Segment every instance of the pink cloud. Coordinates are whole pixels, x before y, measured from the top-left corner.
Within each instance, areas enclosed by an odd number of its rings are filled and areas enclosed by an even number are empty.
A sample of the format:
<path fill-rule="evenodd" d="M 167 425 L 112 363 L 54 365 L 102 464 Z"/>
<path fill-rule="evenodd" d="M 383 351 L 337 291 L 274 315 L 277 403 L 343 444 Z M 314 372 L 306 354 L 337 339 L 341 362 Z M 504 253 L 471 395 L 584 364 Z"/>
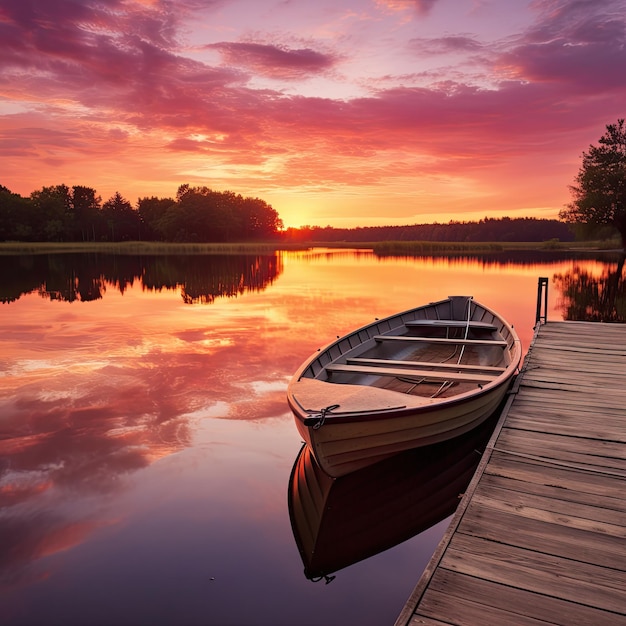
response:
<path fill-rule="evenodd" d="M 271 78 L 290 80 L 305 78 L 328 70 L 335 65 L 336 59 L 329 55 L 308 48 L 292 49 L 286 47 L 257 43 L 247 42 L 235 43 L 223 42 L 207 46 L 219 50 L 226 64 L 245 67 L 257 72 L 261 75 Z"/>
<path fill-rule="evenodd" d="M 453 53 L 476 53 L 481 52 L 484 48 L 484 44 L 471 37 L 463 35 L 450 35 L 445 37 L 435 38 L 428 38 L 414 39 L 409 42 L 410 48 L 420 54 L 433 55 Z"/>
<path fill-rule="evenodd" d="M 380 4 L 384 5 L 394 10 L 403 9 L 414 9 L 421 16 L 425 16 L 430 13 L 439 0 L 378 0 Z"/>

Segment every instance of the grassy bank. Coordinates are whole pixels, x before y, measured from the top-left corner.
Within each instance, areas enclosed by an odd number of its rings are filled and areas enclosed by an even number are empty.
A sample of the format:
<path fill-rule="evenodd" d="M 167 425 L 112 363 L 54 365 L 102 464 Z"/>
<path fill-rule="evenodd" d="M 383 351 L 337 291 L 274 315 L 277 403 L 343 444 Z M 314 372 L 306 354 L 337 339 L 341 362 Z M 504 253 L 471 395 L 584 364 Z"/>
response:
<path fill-rule="evenodd" d="M 262 243 L 234 243 L 230 244 L 204 243 L 122 242 L 118 243 L 74 242 L 63 243 L 41 242 L 0 242 L 0 254 L 94 253 L 139 255 L 198 254 L 270 254 L 278 250 L 300 250 L 315 247 L 372 249 L 378 255 L 423 255 L 452 253 L 482 254 L 505 251 L 528 250 L 595 251 L 620 249 L 622 243 L 618 240 L 575 242 L 548 241 L 544 242 L 435 242 L 413 241 L 365 242 L 321 242 L 299 243 L 270 242 Z"/>
<path fill-rule="evenodd" d="M 423 242 L 413 241 L 391 242 L 380 242 L 372 245 L 375 252 L 381 255 L 420 255 L 454 253 L 481 254 L 499 252 L 528 250 L 533 251 L 543 251 L 547 250 L 562 251 L 584 251 L 615 250 L 621 247 L 620 240 L 577 242 L 563 242 L 555 240 L 541 242 Z"/>
<path fill-rule="evenodd" d="M 207 254 L 270 254 L 280 249 L 285 249 L 284 244 L 272 243 L 241 243 L 225 244 L 209 243 L 205 244 L 187 243 L 139 242 L 102 243 L 92 242 L 65 242 L 61 243 L 43 242 L 0 242 L 0 254 L 41 254 L 64 253 L 93 253 L 130 255 Z M 290 248 L 302 249 L 308 246 L 299 245 L 286 247 Z"/>

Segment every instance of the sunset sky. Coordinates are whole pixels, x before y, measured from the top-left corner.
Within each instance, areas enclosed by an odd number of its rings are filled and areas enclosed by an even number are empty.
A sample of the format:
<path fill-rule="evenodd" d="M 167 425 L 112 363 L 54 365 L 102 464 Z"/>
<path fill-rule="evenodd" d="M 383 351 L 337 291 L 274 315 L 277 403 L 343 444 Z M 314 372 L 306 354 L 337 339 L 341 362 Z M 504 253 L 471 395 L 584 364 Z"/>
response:
<path fill-rule="evenodd" d="M 604 133 L 605 126 L 626 115 L 626 0 L 0 0 L 0 184 L 23 196 L 50 184 L 84 185 L 95 188 L 104 201 L 118 191 L 132 203 L 145 196 L 174 197 L 179 185 L 186 183 L 263 198 L 276 209 L 286 226 L 316 225 L 342 227 L 527 216 L 553 218 L 570 198 L 568 189 L 580 165 L 581 154 Z"/>

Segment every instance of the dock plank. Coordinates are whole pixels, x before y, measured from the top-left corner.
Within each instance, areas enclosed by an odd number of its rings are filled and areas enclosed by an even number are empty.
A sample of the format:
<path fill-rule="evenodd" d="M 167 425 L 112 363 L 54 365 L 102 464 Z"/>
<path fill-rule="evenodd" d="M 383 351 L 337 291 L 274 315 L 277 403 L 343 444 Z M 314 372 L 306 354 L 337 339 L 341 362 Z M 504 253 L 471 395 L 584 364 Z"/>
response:
<path fill-rule="evenodd" d="M 396 621 L 396 626 L 424 624 L 450 624 L 471 626 L 490 624 L 620 625 L 626 626 L 626 384 L 626 326 L 577 322 L 550 322 L 539 327 L 514 388 L 474 478 L 467 489 L 443 539 Z"/>
<path fill-rule="evenodd" d="M 565 489 L 557 485 L 548 485 L 541 483 L 531 483 L 514 478 L 495 474 L 483 474 L 480 483 L 480 487 L 490 486 L 501 487 L 506 490 L 519 492 L 520 496 L 524 502 L 536 495 L 544 496 L 555 501 L 559 501 L 583 504 L 591 507 L 604 508 L 626 513 L 626 501 L 619 498 L 608 499 L 602 494 L 583 491 Z"/>
<path fill-rule="evenodd" d="M 588 626 L 592 625 L 613 626 L 624 626 L 623 618 L 607 611 L 570 602 L 554 597 L 504 585 L 482 578 L 454 572 L 441 568 L 433 578 L 431 592 L 420 608 L 420 614 L 441 619 L 448 619 L 447 623 L 466 626 L 487 625 L 499 626 L 506 625 L 543 624 L 566 624 L 570 626 Z"/>
<path fill-rule="evenodd" d="M 510 427 L 502 430 L 499 440 L 499 446 L 513 454 L 528 454 L 528 450 L 533 450 L 533 454 L 548 458 L 552 456 L 562 462 L 578 463 L 607 468 L 626 470 L 626 459 L 623 455 L 625 447 L 621 444 L 613 441 L 599 440 L 594 438 L 572 437 L 566 436 L 559 432 L 555 433 L 531 429 L 525 421 L 523 430 Z"/>
<path fill-rule="evenodd" d="M 619 545 L 624 543 L 622 538 L 613 537 L 600 532 L 591 532 L 562 524 L 546 522 L 530 517 L 523 518 L 519 515 L 500 512 L 473 503 L 468 510 L 468 516 L 458 531 L 481 537 L 497 542 L 508 536 L 506 544 L 573 560 L 579 560 L 586 563 L 595 563 L 604 567 L 618 570 L 623 565 L 626 555 Z"/>
<path fill-rule="evenodd" d="M 626 599 L 626 574 L 594 565 L 550 555 L 538 554 L 534 551 L 507 545 L 479 538 L 470 537 L 459 533 L 455 537 L 441 565 L 447 569 L 478 578 L 484 578 L 503 585 L 519 587 L 526 591 L 541 594 L 552 585 L 554 579 L 558 577 L 559 583 L 555 597 L 593 607 L 615 612 L 621 610 Z"/>

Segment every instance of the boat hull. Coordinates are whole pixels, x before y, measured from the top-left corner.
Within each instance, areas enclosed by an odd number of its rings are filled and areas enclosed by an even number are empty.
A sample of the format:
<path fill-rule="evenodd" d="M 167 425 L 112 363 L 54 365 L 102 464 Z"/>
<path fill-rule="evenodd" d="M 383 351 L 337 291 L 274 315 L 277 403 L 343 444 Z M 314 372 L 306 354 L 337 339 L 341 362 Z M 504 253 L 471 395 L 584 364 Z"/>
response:
<path fill-rule="evenodd" d="M 461 435 L 479 426 L 496 411 L 508 390 L 521 359 L 521 345 L 514 330 L 495 313 L 469 298 L 464 298 L 479 338 L 463 339 L 431 337 L 420 327 L 433 318 L 438 329 L 441 322 L 462 323 L 466 314 L 458 296 L 380 320 L 330 344 L 307 360 L 292 379 L 288 389 L 288 402 L 294 414 L 297 429 L 321 468 L 332 477 L 343 476 L 406 450 L 438 443 Z M 423 362 L 371 358 L 379 350 L 386 349 L 385 357 L 391 356 L 388 348 L 378 348 L 380 343 L 415 343 L 419 344 L 422 356 L 430 353 L 431 344 L 471 346 L 478 364 Z M 438 381 L 451 378 L 445 397 L 401 393 L 378 385 L 399 373 L 387 367 L 389 363 L 419 367 L 420 375 L 431 376 Z M 419 335 L 409 328 L 412 324 L 420 326 Z M 363 361 L 375 366 L 362 366 Z M 403 367 L 400 373 L 410 371 Z"/>

